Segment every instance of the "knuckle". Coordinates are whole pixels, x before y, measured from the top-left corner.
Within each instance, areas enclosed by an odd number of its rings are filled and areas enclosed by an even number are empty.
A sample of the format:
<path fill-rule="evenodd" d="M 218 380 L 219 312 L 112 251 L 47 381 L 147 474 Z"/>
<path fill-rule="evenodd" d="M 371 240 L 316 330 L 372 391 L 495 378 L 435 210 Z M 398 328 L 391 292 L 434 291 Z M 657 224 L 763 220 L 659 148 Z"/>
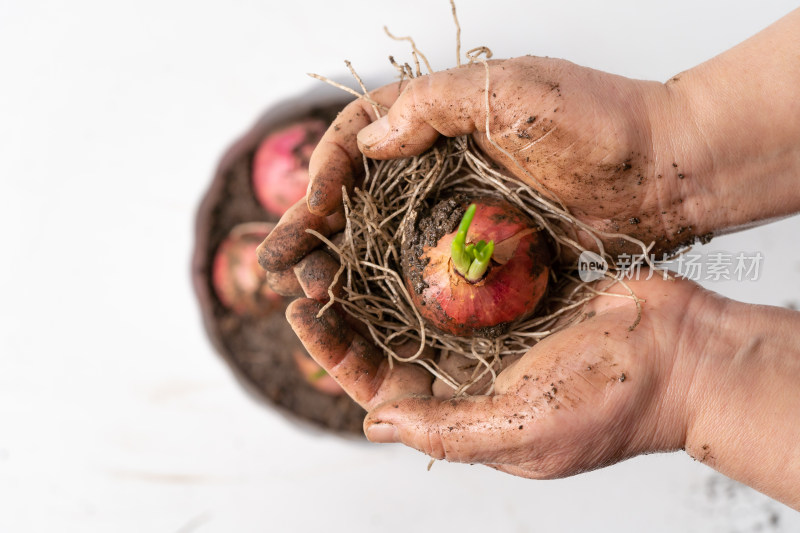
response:
<path fill-rule="evenodd" d="M 402 107 L 407 107 L 414 111 L 420 111 L 430 104 L 430 99 L 433 75 L 425 75 L 411 80 L 405 88 L 401 97 L 402 101 Z"/>
<path fill-rule="evenodd" d="M 426 432 L 427 439 L 426 440 L 423 451 L 432 458 L 439 460 L 455 461 L 457 460 L 452 453 L 447 453 L 450 451 L 446 445 L 442 436 L 442 432 L 439 426 L 429 427 Z"/>
<path fill-rule="evenodd" d="M 272 290 L 285 297 L 296 297 L 302 295 L 303 292 L 297 277 L 293 271 L 289 270 L 277 272 L 266 272 L 266 280 L 268 285 Z"/>

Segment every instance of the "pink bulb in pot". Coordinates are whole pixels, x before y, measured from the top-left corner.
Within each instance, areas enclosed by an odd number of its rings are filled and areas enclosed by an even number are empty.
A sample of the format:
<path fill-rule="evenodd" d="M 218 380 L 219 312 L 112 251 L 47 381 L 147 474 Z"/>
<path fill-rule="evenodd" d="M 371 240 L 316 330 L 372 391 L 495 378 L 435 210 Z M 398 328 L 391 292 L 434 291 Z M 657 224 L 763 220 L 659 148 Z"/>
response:
<path fill-rule="evenodd" d="M 274 215 L 282 216 L 288 208 L 305 196 L 309 182 L 308 164 L 311 154 L 327 129 L 326 122 L 316 119 L 308 119 L 288 126 L 270 134 L 260 144 L 255 154 L 253 162 L 252 181 L 255 196 L 264 208 Z"/>

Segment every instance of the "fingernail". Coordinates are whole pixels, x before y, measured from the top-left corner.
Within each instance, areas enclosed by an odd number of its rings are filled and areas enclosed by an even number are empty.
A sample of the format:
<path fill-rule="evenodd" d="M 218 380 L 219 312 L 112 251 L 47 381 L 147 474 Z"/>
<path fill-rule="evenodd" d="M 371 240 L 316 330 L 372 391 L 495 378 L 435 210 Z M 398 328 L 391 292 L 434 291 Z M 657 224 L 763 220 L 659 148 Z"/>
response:
<path fill-rule="evenodd" d="M 365 146 L 369 147 L 383 140 L 390 133 L 390 126 L 388 116 L 384 116 L 362 129 L 357 135 L 358 142 Z"/>
<path fill-rule="evenodd" d="M 369 441 L 377 443 L 394 443 L 399 441 L 399 437 L 397 429 L 393 425 L 385 423 L 378 423 L 370 426 L 367 429 L 366 435 Z"/>

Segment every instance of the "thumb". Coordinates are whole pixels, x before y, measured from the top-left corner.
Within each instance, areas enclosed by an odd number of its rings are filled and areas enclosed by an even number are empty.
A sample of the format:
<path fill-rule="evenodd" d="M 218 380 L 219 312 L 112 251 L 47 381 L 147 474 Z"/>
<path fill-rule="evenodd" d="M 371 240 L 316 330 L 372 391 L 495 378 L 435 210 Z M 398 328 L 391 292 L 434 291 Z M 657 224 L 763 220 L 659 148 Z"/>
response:
<path fill-rule="evenodd" d="M 368 413 L 364 423 L 366 437 L 373 442 L 401 442 L 434 458 L 456 462 L 479 463 L 502 463 L 525 445 L 533 431 L 534 417 L 525 411 L 524 402 L 513 396 L 500 395 L 496 396 L 468 396 L 447 400 L 442 400 L 426 396 L 411 396 L 384 403 Z"/>
<path fill-rule="evenodd" d="M 433 144 L 440 134 L 451 137 L 473 133 L 484 120 L 483 100 L 485 71 L 483 65 L 468 65 L 458 68 L 437 72 L 414 79 L 408 84 L 385 116 L 363 128 L 357 135 L 359 149 L 371 159 L 390 159 L 421 154 Z"/>

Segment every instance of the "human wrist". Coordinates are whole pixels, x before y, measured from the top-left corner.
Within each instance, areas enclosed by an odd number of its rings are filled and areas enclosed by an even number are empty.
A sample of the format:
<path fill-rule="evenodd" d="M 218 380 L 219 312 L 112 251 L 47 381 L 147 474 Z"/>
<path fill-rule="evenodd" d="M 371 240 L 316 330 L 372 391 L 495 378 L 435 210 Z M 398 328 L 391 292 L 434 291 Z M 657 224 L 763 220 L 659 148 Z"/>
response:
<path fill-rule="evenodd" d="M 715 458 L 710 454 L 706 442 L 710 439 L 714 431 L 711 422 L 713 406 L 724 394 L 736 393 L 731 383 L 727 388 L 720 380 L 725 359 L 718 354 L 730 352 L 730 347 L 736 345 L 739 341 L 737 329 L 746 327 L 739 320 L 735 320 L 730 316 L 735 313 L 736 303 L 718 295 L 709 293 L 706 297 L 710 302 L 711 314 L 715 315 L 716 324 L 703 335 L 689 343 L 685 343 L 680 349 L 685 371 L 684 378 L 687 383 L 685 402 L 685 436 L 684 449 L 692 457 L 702 462 L 711 462 Z"/>
<path fill-rule="evenodd" d="M 686 219 L 696 234 L 720 234 L 748 227 L 800 211 L 800 122 L 795 119 L 800 111 L 797 95 L 800 73 L 796 58 L 800 50 L 796 27 L 800 26 L 800 9 L 792 15 L 731 50 L 675 76 L 664 84 L 668 113 L 668 139 L 661 141 L 659 154 L 674 158 L 683 177 L 682 197 Z M 775 41 L 783 45 L 776 48 Z"/>
<path fill-rule="evenodd" d="M 715 196 L 707 194 L 713 175 L 712 155 L 693 119 L 695 103 L 692 99 L 691 84 L 683 81 L 683 75 L 679 75 L 680 87 L 673 82 L 654 84 L 649 87 L 645 98 L 648 124 L 651 134 L 651 161 L 649 171 L 653 186 L 653 194 L 658 198 L 657 207 L 661 223 L 662 242 L 657 242 L 656 248 L 666 251 L 675 250 L 709 238 L 719 227 L 714 206 Z"/>
<path fill-rule="evenodd" d="M 783 309 L 745 304 L 717 297 L 715 327 L 696 348 L 691 380 L 686 399 L 686 429 L 685 450 L 693 458 L 729 476 L 788 504 L 800 509 L 800 496 L 795 489 L 800 483 L 800 427 L 795 423 L 800 412 L 800 393 L 796 386 L 800 373 L 800 349 L 793 337 L 800 328 L 800 314 Z"/>
<path fill-rule="evenodd" d="M 671 356 L 666 358 L 670 362 L 665 389 L 669 394 L 665 399 L 667 404 L 671 405 L 671 411 L 675 426 L 674 430 L 679 448 L 686 449 L 696 422 L 697 413 L 702 405 L 702 396 L 698 396 L 697 391 L 707 390 L 709 375 L 702 366 L 703 360 L 702 355 L 715 340 L 717 336 L 716 325 L 724 315 L 728 304 L 728 300 L 691 282 L 681 279 L 676 279 L 667 283 L 674 284 L 663 296 L 663 305 L 674 307 L 677 303 L 681 309 L 680 318 L 676 318 L 672 330 Z M 652 302 L 653 298 L 648 296 L 647 300 Z"/>
<path fill-rule="evenodd" d="M 688 429 L 692 426 L 695 399 L 692 392 L 697 386 L 699 355 L 714 333 L 714 326 L 725 303 L 722 298 L 685 279 L 662 279 L 658 277 L 644 281 L 630 281 L 627 286 L 642 300 L 642 323 L 639 327 L 652 328 L 653 350 L 649 353 L 648 358 L 653 367 L 652 400 L 647 406 L 632 434 L 637 436 L 633 449 L 638 453 L 649 453 L 655 451 L 677 451 L 686 447 Z"/>
<path fill-rule="evenodd" d="M 666 155 L 672 152 L 673 166 L 681 183 L 681 202 L 686 223 L 699 236 L 710 237 L 764 218 L 761 212 L 764 208 L 758 205 L 760 199 L 751 194 L 752 187 L 748 186 L 747 179 L 751 173 L 749 167 L 758 154 L 751 154 L 745 140 L 739 137 L 745 133 L 734 125 L 736 117 L 726 114 L 726 98 L 719 86 L 724 84 L 724 75 L 716 64 L 703 64 L 673 77 L 664 84 L 668 97 L 672 136 L 667 143 Z"/>

